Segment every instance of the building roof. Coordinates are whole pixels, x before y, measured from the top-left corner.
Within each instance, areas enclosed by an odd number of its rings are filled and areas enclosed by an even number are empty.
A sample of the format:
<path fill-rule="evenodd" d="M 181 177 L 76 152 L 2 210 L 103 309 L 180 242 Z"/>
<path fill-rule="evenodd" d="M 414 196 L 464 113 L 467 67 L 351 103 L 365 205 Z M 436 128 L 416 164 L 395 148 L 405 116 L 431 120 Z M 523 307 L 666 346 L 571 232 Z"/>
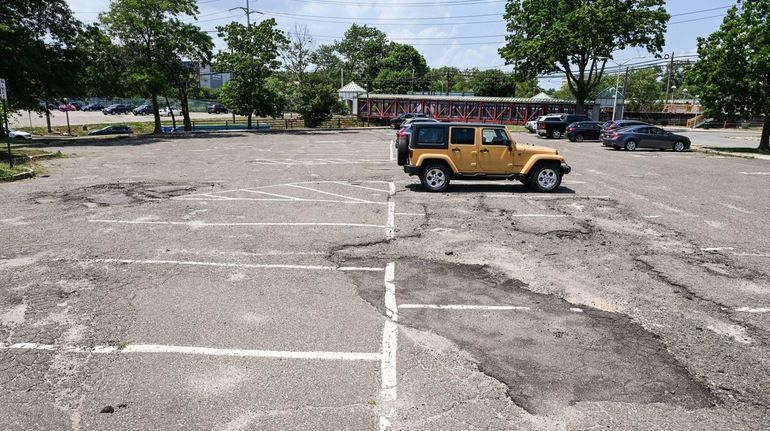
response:
<path fill-rule="evenodd" d="M 338 93 L 361 93 L 366 92 L 366 90 L 353 81 L 352 81 L 347 84 L 338 90 Z"/>
<path fill-rule="evenodd" d="M 575 104 L 575 100 L 546 99 L 526 98 L 487 97 L 473 96 L 456 96 L 434 95 L 430 96 L 426 95 L 382 94 L 369 93 L 368 98 L 385 99 L 414 100 L 463 101 L 478 102 L 499 102 L 538 103 L 552 103 Z M 585 104 L 589 105 L 594 102 L 587 100 Z M 360 98 L 364 98 L 367 96 L 361 95 Z"/>

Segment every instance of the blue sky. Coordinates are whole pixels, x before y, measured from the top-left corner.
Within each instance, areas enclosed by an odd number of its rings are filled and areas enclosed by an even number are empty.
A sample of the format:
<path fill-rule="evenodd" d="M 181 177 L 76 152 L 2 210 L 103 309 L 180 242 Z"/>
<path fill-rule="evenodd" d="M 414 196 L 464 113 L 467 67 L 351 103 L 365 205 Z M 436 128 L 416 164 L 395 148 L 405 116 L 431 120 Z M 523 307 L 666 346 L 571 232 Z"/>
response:
<path fill-rule="evenodd" d="M 251 15 L 253 22 L 267 17 L 274 17 L 282 30 L 293 32 L 296 25 L 307 25 L 316 45 L 327 44 L 340 39 L 353 22 L 376 27 L 385 32 L 390 40 L 411 44 L 422 53 L 430 67 L 451 66 L 462 68 L 494 68 L 510 70 L 496 52 L 504 44 L 505 25 L 502 18 L 505 0 L 318 0 L 249 0 L 251 9 L 263 13 Z M 736 0 L 667 0 L 666 7 L 672 17 L 669 24 L 664 53 L 674 52 L 676 57 L 695 54 L 697 36 L 706 36 L 718 28 L 728 7 L 735 4 Z M 237 7 L 246 7 L 246 0 L 199 0 L 200 13 L 197 24 L 204 30 L 212 30 L 212 36 L 216 37 L 215 28 L 234 20 L 245 23 L 245 13 Z M 109 0 L 67 0 L 79 19 L 88 22 L 95 20 L 98 12 L 108 9 Z M 617 61 L 632 63 L 644 61 L 652 56 L 642 49 L 630 49 L 615 54 Z M 541 85 L 559 87 L 561 80 L 541 81 Z M 217 49 L 225 49 L 224 42 L 215 38 Z"/>

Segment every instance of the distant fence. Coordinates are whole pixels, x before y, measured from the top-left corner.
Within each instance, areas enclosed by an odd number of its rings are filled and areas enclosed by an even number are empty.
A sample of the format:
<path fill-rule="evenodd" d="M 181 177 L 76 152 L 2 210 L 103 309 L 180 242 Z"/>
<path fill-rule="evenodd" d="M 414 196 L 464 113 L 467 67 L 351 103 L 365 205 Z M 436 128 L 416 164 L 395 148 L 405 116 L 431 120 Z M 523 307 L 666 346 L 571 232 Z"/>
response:
<path fill-rule="evenodd" d="M 266 130 L 271 129 L 288 130 L 306 127 L 304 119 L 295 117 L 287 118 L 252 118 L 252 130 Z M 193 131 L 200 131 L 243 130 L 247 130 L 247 122 L 245 118 L 237 116 L 235 120 L 215 121 L 217 120 L 192 121 L 192 127 Z M 366 121 L 352 116 L 347 117 L 335 117 L 328 121 L 323 122 L 315 129 L 330 129 L 339 128 L 362 127 L 367 126 Z M 169 132 L 174 131 L 173 127 L 166 123 L 163 127 L 164 132 Z M 176 131 L 183 131 L 184 127 L 178 120 Z"/>

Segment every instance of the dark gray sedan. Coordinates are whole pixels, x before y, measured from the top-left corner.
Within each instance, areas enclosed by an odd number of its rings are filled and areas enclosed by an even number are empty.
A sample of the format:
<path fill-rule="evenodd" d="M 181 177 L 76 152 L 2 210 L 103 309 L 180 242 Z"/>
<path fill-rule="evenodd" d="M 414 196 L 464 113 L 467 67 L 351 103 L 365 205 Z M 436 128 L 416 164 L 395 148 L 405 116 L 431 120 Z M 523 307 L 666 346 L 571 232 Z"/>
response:
<path fill-rule="evenodd" d="M 623 148 L 629 151 L 633 151 L 639 148 L 673 149 L 673 151 L 680 152 L 689 149 L 691 143 L 689 138 L 685 136 L 673 134 L 658 127 L 646 125 L 639 125 L 617 130 L 610 133 L 602 135 L 602 142 L 604 146 L 611 147 L 616 150 Z"/>

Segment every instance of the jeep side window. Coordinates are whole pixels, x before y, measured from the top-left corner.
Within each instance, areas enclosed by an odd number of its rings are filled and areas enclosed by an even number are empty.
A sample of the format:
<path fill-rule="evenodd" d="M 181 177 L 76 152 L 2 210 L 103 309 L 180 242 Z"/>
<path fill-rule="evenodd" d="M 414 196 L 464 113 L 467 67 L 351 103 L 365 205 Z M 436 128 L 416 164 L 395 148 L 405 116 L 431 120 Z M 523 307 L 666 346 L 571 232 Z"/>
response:
<path fill-rule="evenodd" d="M 420 127 L 417 132 L 417 145 L 429 147 L 446 147 L 445 127 Z"/>
<path fill-rule="evenodd" d="M 475 128 L 464 128 L 456 127 L 452 128 L 450 134 L 451 138 L 450 143 L 456 145 L 475 145 Z"/>
<path fill-rule="evenodd" d="M 482 129 L 482 143 L 485 145 L 506 145 L 507 136 L 502 129 Z"/>

